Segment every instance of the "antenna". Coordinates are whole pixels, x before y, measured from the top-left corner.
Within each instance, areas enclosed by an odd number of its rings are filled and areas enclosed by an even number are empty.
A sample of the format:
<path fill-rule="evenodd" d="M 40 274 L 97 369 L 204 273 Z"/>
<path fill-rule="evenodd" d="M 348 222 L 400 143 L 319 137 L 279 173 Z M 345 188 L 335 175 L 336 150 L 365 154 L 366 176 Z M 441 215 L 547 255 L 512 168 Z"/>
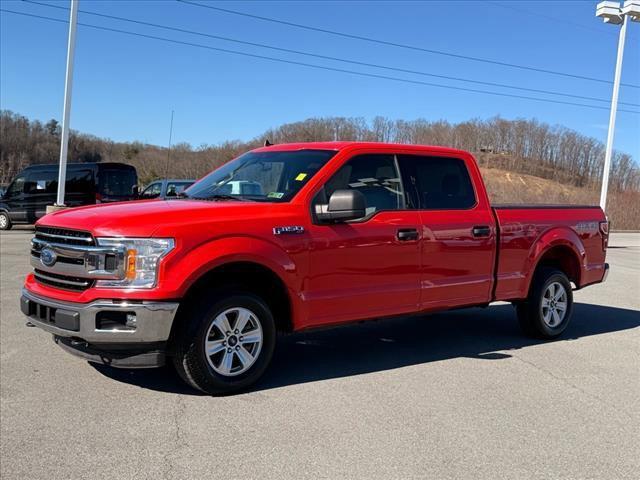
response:
<path fill-rule="evenodd" d="M 174 110 L 172 110 L 171 113 L 170 127 L 169 138 L 167 157 L 167 159 L 165 169 L 165 179 L 168 179 L 168 173 L 170 161 L 170 158 L 172 139 L 173 122 L 174 116 Z"/>
<path fill-rule="evenodd" d="M 264 143 L 264 147 L 268 147 L 274 145 L 268 140 L 270 139 L 266 139 Z"/>

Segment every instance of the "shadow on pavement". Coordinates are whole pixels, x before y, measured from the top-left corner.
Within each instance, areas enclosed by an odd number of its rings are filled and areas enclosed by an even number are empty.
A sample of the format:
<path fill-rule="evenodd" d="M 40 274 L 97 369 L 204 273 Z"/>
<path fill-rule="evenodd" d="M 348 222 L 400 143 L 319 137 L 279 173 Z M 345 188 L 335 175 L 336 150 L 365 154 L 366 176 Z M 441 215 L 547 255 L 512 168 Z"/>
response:
<path fill-rule="evenodd" d="M 510 358 L 508 351 L 546 342 L 526 337 L 520 333 L 513 307 L 509 305 L 497 305 L 484 309 L 475 308 L 424 316 L 376 321 L 305 333 L 294 334 L 280 339 L 271 365 L 261 380 L 250 391 L 257 391 L 310 382 L 387 370 L 413 365 L 462 357 L 491 361 Z M 640 327 L 640 311 L 603 306 L 576 303 L 571 325 L 556 342 L 570 341 L 579 338 Z M 198 394 L 186 386 L 169 367 L 153 370 L 121 370 L 99 365 L 93 365 L 99 372 L 116 380 L 163 392 L 187 394 Z"/>

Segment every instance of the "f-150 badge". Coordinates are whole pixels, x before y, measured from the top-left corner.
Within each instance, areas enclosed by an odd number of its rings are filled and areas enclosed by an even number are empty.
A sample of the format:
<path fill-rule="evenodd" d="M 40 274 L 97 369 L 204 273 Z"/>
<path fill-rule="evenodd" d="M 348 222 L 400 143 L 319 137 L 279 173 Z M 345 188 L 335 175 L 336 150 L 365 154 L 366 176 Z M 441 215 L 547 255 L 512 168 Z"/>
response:
<path fill-rule="evenodd" d="M 273 234 L 275 235 L 288 234 L 300 234 L 304 233 L 305 230 L 303 226 L 282 226 L 278 227 L 274 227 L 273 230 Z"/>

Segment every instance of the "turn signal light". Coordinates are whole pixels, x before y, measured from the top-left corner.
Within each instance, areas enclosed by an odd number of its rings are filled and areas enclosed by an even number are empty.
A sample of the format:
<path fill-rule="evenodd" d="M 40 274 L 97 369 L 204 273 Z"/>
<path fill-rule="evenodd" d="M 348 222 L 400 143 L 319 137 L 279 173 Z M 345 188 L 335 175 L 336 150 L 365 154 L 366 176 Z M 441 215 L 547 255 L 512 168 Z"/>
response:
<path fill-rule="evenodd" d="M 137 251 L 134 249 L 128 249 L 127 252 L 127 258 L 125 278 L 129 280 L 135 279 L 136 275 L 136 259 Z"/>

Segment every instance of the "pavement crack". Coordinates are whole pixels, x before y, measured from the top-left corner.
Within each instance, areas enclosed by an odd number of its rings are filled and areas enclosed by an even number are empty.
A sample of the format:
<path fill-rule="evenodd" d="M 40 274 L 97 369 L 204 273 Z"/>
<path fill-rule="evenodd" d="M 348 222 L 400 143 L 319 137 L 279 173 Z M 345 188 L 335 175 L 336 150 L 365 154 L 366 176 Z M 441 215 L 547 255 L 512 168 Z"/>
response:
<path fill-rule="evenodd" d="M 622 407 L 617 405 L 613 409 L 611 402 L 607 401 L 562 377 L 561 377 L 546 369 L 529 360 L 527 360 L 512 352 L 509 352 L 512 356 L 521 362 L 530 366 L 550 377 L 579 392 L 599 404 L 610 409 L 616 413 L 621 413 L 634 422 L 638 420 L 630 413 Z M 623 425 L 627 425 L 624 421 Z"/>
<path fill-rule="evenodd" d="M 175 470 L 175 459 L 179 454 L 179 450 L 186 445 L 184 431 L 181 424 L 181 418 L 183 418 L 186 410 L 186 406 L 182 397 L 178 395 L 173 412 L 172 421 L 173 427 L 171 444 L 165 453 L 163 459 L 165 464 L 165 468 L 163 472 L 163 478 L 170 480 L 176 479 Z"/>

